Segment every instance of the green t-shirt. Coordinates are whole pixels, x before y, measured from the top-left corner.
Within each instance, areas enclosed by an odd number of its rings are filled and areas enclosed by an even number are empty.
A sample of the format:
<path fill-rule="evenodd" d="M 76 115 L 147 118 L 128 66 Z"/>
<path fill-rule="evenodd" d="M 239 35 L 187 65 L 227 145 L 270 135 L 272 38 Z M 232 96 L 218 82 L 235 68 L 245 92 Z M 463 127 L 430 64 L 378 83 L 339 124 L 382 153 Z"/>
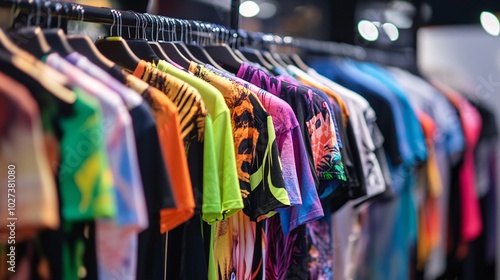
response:
<path fill-rule="evenodd" d="M 236 167 L 236 158 L 234 148 L 234 142 L 232 134 L 231 119 L 229 110 L 222 95 L 216 88 L 204 81 L 190 74 L 178 69 L 164 61 L 160 60 L 157 66 L 158 69 L 183 80 L 198 90 L 209 113 L 206 123 L 204 148 L 204 178 L 203 205 L 202 210 L 203 214 L 203 218 L 206 222 L 211 223 L 224 219 L 236 213 L 244 207 L 240 191 L 238 177 Z M 218 190 L 210 187 L 215 185 L 219 186 Z"/>
<path fill-rule="evenodd" d="M 58 177 L 60 184 L 62 207 L 62 214 L 65 221 L 82 221 L 93 220 L 99 218 L 112 217 L 116 214 L 115 200 L 113 188 L 113 180 L 109 165 L 105 147 L 102 123 L 103 119 L 98 100 L 77 89 L 75 91 L 77 98 L 73 106 L 73 115 L 61 119 L 59 123 L 62 130 L 62 138 L 60 143 L 61 159 Z"/>

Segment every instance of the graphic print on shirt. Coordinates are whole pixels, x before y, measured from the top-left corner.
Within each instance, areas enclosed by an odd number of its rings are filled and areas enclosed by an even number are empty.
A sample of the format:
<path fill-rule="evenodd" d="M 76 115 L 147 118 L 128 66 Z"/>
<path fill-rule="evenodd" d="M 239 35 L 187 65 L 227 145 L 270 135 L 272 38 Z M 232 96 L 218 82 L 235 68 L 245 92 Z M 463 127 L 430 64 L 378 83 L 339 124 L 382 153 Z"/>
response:
<path fill-rule="evenodd" d="M 277 209 L 290 205 L 283 178 L 272 120 L 264 109 L 255 95 L 250 91 L 226 78 L 199 65 L 191 64 L 190 72 L 211 84 L 221 92 L 231 113 L 231 120 L 233 128 L 238 177 L 245 206 L 243 213 L 241 211 L 225 220 L 217 223 L 214 229 L 214 260 L 217 274 L 219 279 L 262 279 L 263 271 L 263 244 L 265 236 L 261 229 L 254 221 L 261 216 Z"/>
<path fill-rule="evenodd" d="M 315 173 L 320 179 L 327 180 L 338 180 L 345 181 L 346 178 L 339 148 L 335 143 L 337 142 L 334 125 L 326 102 L 317 103 L 319 99 L 314 99 L 314 93 L 309 89 L 297 86 L 268 75 L 262 71 L 249 65 L 244 63 L 238 74 L 239 77 L 256 85 L 267 91 L 277 95 L 291 105 L 296 114 L 302 129 L 306 129 L 309 137 L 308 139 L 304 139 L 305 143 L 310 143 L 313 150 L 308 151 L 310 159 L 314 162 Z M 297 100 L 296 97 L 301 97 L 302 103 Z M 299 115 L 298 107 L 302 107 Z"/>
<path fill-rule="evenodd" d="M 290 203 L 285 188 L 272 121 L 260 102 L 252 92 L 224 77 L 200 65 L 192 64 L 189 70 L 197 76 L 213 85 L 222 92 L 227 105 L 230 110 L 236 156 L 238 176 L 240 183 L 240 187 L 245 206 L 244 211 L 254 222 L 260 216 L 268 213 L 278 208 L 287 207 Z"/>
<path fill-rule="evenodd" d="M 205 107 L 200 95 L 196 90 L 185 83 L 157 69 L 150 63 L 146 63 L 141 79 L 150 85 L 157 88 L 166 94 L 169 98 L 176 106 L 178 110 L 179 117 L 181 128 L 181 136 L 184 141 L 186 152 L 188 152 L 189 143 L 194 140 L 201 142 L 203 143 L 206 116 L 208 112 Z"/>

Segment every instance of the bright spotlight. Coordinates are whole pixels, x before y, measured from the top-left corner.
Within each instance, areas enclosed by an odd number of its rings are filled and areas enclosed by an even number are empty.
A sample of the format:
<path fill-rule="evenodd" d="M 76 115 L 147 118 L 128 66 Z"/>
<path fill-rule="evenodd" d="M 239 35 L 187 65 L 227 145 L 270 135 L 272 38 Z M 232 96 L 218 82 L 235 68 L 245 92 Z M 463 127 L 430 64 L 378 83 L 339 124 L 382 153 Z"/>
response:
<path fill-rule="evenodd" d="M 251 18 L 249 17 L 254 17 L 260 12 L 260 8 L 258 4 L 256 2 L 252 1 L 246 1 L 242 3 L 241 4 L 239 8 L 239 12 L 241 16 Z"/>
<path fill-rule="evenodd" d="M 384 31 L 388 36 L 391 41 L 396 41 L 399 37 L 399 31 L 397 27 L 394 24 L 390 23 L 384 23 L 382 26 L 382 27 Z"/>
<path fill-rule="evenodd" d="M 494 36 L 498 36 L 500 33 L 500 23 L 497 17 L 493 14 L 490 12 L 484 11 L 482 12 L 481 13 L 480 18 L 481 24 L 485 31 L 491 35 Z"/>
<path fill-rule="evenodd" d="M 358 31 L 363 38 L 368 41 L 375 41 L 377 40 L 379 36 L 379 32 L 377 26 L 373 23 L 369 21 L 365 20 L 361 20 L 358 24 Z"/>
<path fill-rule="evenodd" d="M 277 10 L 277 6 L 273 3 L 266 2 L 259 4 L 260 8 L 260 11 L 257 16 L 258 17 L 264 19 L 268 19 L 272 17 L 276 14 Z"/>

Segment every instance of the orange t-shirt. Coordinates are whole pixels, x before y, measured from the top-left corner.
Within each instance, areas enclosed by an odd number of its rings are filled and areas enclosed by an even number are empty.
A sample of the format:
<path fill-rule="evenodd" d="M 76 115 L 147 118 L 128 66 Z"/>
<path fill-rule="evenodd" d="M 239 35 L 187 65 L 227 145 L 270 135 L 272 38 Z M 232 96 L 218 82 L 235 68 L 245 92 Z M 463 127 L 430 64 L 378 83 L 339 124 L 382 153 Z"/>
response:
<path fill-rule="evenodd" d="M 164 93 L 157 89 L 148 85 L 137 77 L 144 68 L 144 64 L 139 64 L 133 76 L 127 76 L 127 83 L 133 89 L 141 94 L 151 107 L 156 120 L 157 129 L 162 152 L 170 179 L 177 207 L 175 208 L 162 209 L 160 212 L 160 231 L 164 233 L 171 230 L 190 219 L 194 214 L 195 203 L 185 150 L 181 136 L 180 121 L 179 123 L 177 108 Z"/>

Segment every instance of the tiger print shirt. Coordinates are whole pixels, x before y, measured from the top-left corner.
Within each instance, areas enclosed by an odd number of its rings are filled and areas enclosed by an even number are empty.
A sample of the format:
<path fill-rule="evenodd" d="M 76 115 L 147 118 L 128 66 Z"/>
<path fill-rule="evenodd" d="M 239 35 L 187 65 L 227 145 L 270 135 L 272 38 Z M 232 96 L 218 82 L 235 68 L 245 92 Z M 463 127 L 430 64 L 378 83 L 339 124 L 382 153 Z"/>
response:
<path fill-rule="evenodd" d="M 133 75 L 145 81 L 150 85 L 164 92 L 177 107 L 181 124 L 181 135 L 187 152 L 191 141 L 196 140 L 203 142 L 205 123 L 206 117 L 208 113 L 201 97 L 196 89 L 183 81 L 171 75 L 159 70 L 150 63 L 145 61 L 141 60 Z"/>

